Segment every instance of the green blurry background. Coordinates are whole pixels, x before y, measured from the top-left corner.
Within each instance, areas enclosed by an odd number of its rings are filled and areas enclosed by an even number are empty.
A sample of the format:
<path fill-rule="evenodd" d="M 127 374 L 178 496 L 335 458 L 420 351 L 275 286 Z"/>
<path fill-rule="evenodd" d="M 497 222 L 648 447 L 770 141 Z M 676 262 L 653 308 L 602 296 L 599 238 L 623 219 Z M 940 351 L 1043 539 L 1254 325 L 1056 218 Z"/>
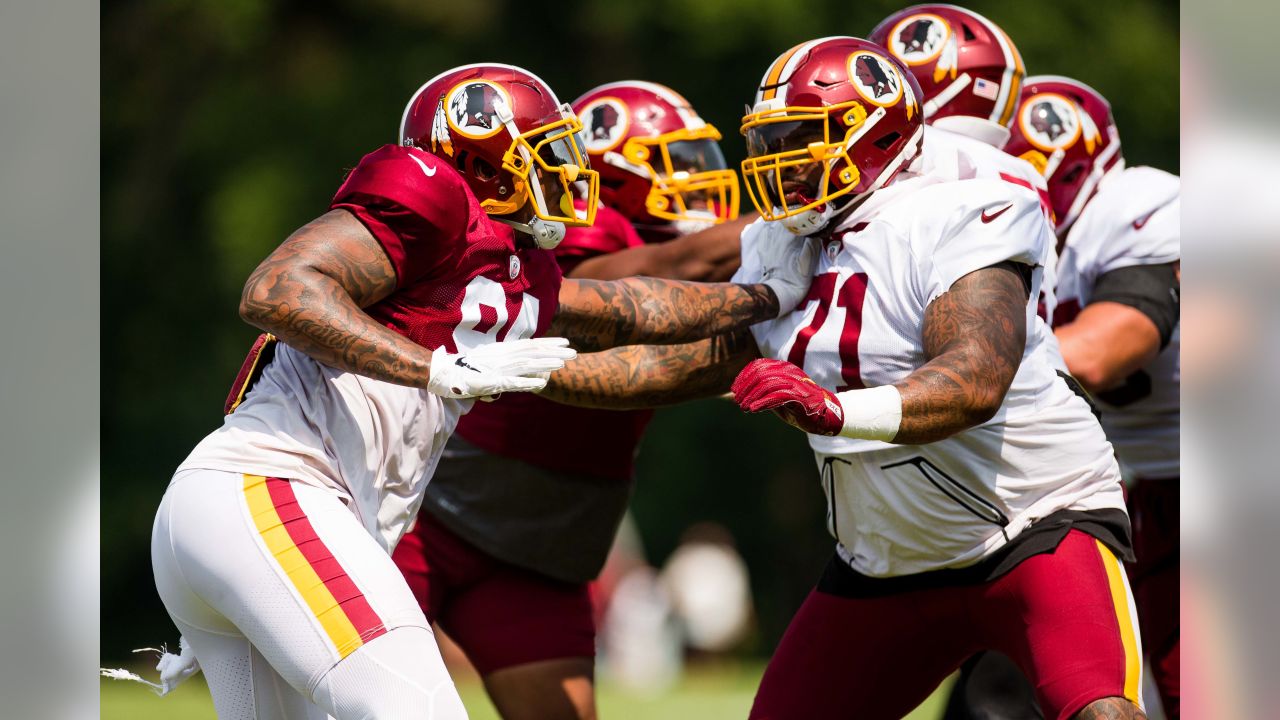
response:
<path fill-rule="evenodd" d="M 492 60 L 524 66 L 547 80 L 565 102 L 603 82 L 632 78 L 662 82 L 680 91 L 725 135 L 724 152 L 733 166 L 743 157 L 738 121 L 759 77 L 776 55 L 800 41 L 831 34 L 865 35 L 880 19 L 906 4 L 879 0 L 729 0 L 530 3 L 507 0 L 342 0 L 295 2 L 252 0 L 169 0 L 104 3 L 102 19 L 102 208 L 103 254 L 102 657 L 105 663 L 129 661 L 128 649 L 177 639 L 152 586 L 148 550 L 150 522 L 171 473 L 197 440 L 219 424 L 222 397 L 256 331 L 238 320 L 239 289 L 252 268 L 296 227 L 326 210 L 331 193 L 363 154 L 394 140 L 405 101 L 426 79 L 453 65 Z M 698 520 L 716 520 L 732 530 L 751 570 L 759 630 L 747 653 L 765 659 L 831 551 L 816 474 L 802 436 L 770 418 L 747 418 L 727 403 L 710 401 L 660 412 L 643 446 L 634 511 L 651 562 L 661 564 L 687 526 Z M 1065 0 L 1058 2 L 973 2 L 968 5 L 1002 25 L 1020 48 L 1030 73 L 1073 74 L 1112 100 L 1128 161 L 1178 171 L 1178 3 L 1152 0 Z"/>

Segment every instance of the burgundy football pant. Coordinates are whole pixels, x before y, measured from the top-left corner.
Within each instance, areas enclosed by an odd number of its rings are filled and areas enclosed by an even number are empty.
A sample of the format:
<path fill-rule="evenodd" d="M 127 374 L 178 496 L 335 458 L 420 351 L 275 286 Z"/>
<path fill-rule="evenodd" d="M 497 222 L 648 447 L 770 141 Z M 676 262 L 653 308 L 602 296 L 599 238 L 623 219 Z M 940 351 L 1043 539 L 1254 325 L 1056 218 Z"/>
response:
<path fill-rule="evenodd" d="M 814 590 L 797 612 L 767 668 L 750 717 L 759 720 L 859 718 L 897 720 L 918 705 L 969 656 L 983 649 L 997 649 L 1015 660 L 1035 685 L 1037 699 L 1048 718 L 1068 719 L 1093 700 L 1120 695 L 1139 703 L 1141 672 L 1141 644 L 1123 567 L 1110 551 L 1090 535 L 1073 529 L 1052 553 L 1033 556 L 997 580 L 982 584 L 934 588 L 871 598 L 846 598 Z"/>
<path fill-rule="evenodd" d="M 587 584 L 565 583 L 497 560 L 452 533 L 425 513 L 419 515 L 414 529 L 404 536 L 392 555 L 428 619 L 437 623 L 461 647 L 481 675 L 523 664 L 546 660 L 595 656 L 595 629 L 592 605 Z"/>

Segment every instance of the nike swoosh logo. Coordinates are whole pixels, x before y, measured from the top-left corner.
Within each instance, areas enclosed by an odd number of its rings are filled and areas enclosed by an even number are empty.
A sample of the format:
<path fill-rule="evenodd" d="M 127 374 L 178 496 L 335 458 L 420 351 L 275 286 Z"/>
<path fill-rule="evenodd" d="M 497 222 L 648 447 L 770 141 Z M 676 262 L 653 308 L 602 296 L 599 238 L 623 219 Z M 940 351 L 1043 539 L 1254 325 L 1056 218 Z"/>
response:
<path fill-rule="evenodd" d="M 1134 230 L 1141 230 L 1151 218 L 1160 208 L 1157 208 L 1133 221 L 1132 226 Z"/>
<path fill-rule="evenodd" d="M 1012 203 L 991 214 L 984 210 L 981 215 L 981 220 L 984 224 L 992 222 L 1001 215 L 1008 211 L 1012 207 Z"/>
<path fill-rule="evenodd" d="M 422 161 L 414 155 L 408 155 L 415 163 L 417 163 L 427 177 L 432 177 L 436 174 L 437 170 L 435 167 L 429 167 Z"/>

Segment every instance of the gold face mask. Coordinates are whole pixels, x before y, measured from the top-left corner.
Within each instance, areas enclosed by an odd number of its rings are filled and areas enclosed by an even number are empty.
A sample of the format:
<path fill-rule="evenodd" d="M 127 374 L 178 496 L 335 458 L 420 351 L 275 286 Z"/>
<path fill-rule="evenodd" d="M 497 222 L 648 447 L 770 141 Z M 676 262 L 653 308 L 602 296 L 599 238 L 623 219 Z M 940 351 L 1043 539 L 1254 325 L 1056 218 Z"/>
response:
<path fill-rule="evenodd" d="M 590 169 L 589 160 L 580 139 L 582 124 L 565 105 L 561 107 L 561 119 L 517 135 L 503 157 L 502 168 L 514 177 L 514 191 L 510 201 L 485 200 L 482 205 L 486 212 L 495 215 L 506 215 L 517 211 L 529 203 L 535 216 L 543 220 L 559 222 L 567 226 L 589 226 L 593 224 L 599 201 L 599 174 Z M 574 206 L 574 199 L 581 199 L 586 209 L 578 211 Z"/>
<path fill-rule="evenodd" d="M 646 210 L 654 217 L 669 221 L 710 220 L 716 224 L 737 218 L 739 209 L 738 175 L 727 167 L 718 144 L 722 134 L 710 124 L 698 129 L 680 129 L 651 138 L 630 138 L 620 152 L 626 161 L 645 170 L 651 180 L 651 188 L 645 202 Z"/>
<path fill-rule="evenodd" d="M 751 113 L 744 117 L 741 131 L 746 138 L 749 157 L 742 164 L 742 173 L 751 200 L 764 219 L 773 221 L 796 216 L 824 205 L 853 191 L 861 179 L 861 171 L 847 154 L 851 139 L 862 131 L 867 121 L 867 111 L 860 102 L 850 101 L 827 107 L 788 107 Z"/>

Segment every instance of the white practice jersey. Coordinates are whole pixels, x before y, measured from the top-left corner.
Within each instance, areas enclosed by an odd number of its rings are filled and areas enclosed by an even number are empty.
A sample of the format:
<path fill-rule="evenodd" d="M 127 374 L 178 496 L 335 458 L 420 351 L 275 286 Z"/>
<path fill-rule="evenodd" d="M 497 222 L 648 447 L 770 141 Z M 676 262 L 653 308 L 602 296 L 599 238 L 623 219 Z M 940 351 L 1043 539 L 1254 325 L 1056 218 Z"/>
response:
<path fill-rule="evenodd" d="M 1043 199 L 1047 208 L 1048 198 L 1047 186 L 1043 177 L 1031 164 L 982 141 L 968 136 L 931 126 L 925 126 L 922 152 L 914 159 L 907 171 L 917 175 L 936 175 L 951 180 L 961 180 L 981 178 L 1011 180 L 1036 191 L 1038 197 Z"/>
<path fill-rule="evenodd" d="M 203 438 L 179 468 L 218 470 L 291 479 L 336 491 L 380 544 L 390 553 L 416 516 L 422 495 L 460 416 L 470 409 L 472 401 L 442 398 L 425 390 L 380 381 L 329 367 L 280 342 L 274 355 L 249 394 L 217 431 Z"/>
<path fill-rule="evenodd" d="M 1136 167 L 1108 174 L 1069 231 L 1060 258 L 1057 290 L 1058 306 L 1052 317 L 1054 326 L 1070 323 L 1083 307 L 1089 304 L 1098 278 L 1111 271 L 1124 267 L 1170 263 L 1180 259 L 1180 181 L 1177 176 L 1149 167 Z M 1104 428 L 1126 470 L 1139 477 L 1170 478 L 1180 474 L 1180 368 L 1179 333 L 1176 327 L 1170 342 L 1152 361 L 1129 378 L 1122 390 L 1096 394 Z"/>
<path fill-rule="evenodd" d="M 1043 211 L 1052 222 L 1053 214 L 1045 178 L 1031 164 L 983 141 L 969 136 L 927 125 L 924 130 L 924 140 L 922 150 L 909 167 L 909 172 L 919 175 L 939 176 L 948 180 L 964 180 L 980 178 L 1005 180 L 1035 190 Z M 1046 317 L 1050 317 L 1056 305 L 1055 293 L 1057 257 L 1055 243 L 1047 247 L 1043 268 L 1043 280 L 1040 300 Z"/>
<path fill-rule="evenodd" d="M 872 576 L 894 576 L 969 565 L 997 550 L 1036 520 L 1059 510 L 1124 509 L 1118 470 L 1111 448 L 1084 400 L 1071 391 L 1057 373 L 1049 331 L 1029 299 L 1026 314 L 1027 341 L 1023 359 L 1002 407 L 990 421 L 941 441 L 921 446 L 901 446 L 875 441 L 811 435 L 829 505 L 829 528 L 838 541 L 838 553 L 858 572 Z M 816 383 L 834 391 L 899 382 L 926 362 L 921 336 L 926 307 L 962 276 L 1005 260 L 1035 266 L 1031 298 L 1035 298 L 1042 280 L 1041 263 L 1054 239 L 1036 193 L 1015 183 L 986 179 L 949 181 L 939 175 L 909 176 L 878 192 L 845 221 L 825 248 L 807 299 L 792 313 L 752 328 L 762 356 L 790 361 L 803 368 Z M 786 241 L 789 233 L 777 223 L 755 222 L 743 232 L 743 265 L 734 280 L 752 283 L 760 278 L 754 243 Z"/>

